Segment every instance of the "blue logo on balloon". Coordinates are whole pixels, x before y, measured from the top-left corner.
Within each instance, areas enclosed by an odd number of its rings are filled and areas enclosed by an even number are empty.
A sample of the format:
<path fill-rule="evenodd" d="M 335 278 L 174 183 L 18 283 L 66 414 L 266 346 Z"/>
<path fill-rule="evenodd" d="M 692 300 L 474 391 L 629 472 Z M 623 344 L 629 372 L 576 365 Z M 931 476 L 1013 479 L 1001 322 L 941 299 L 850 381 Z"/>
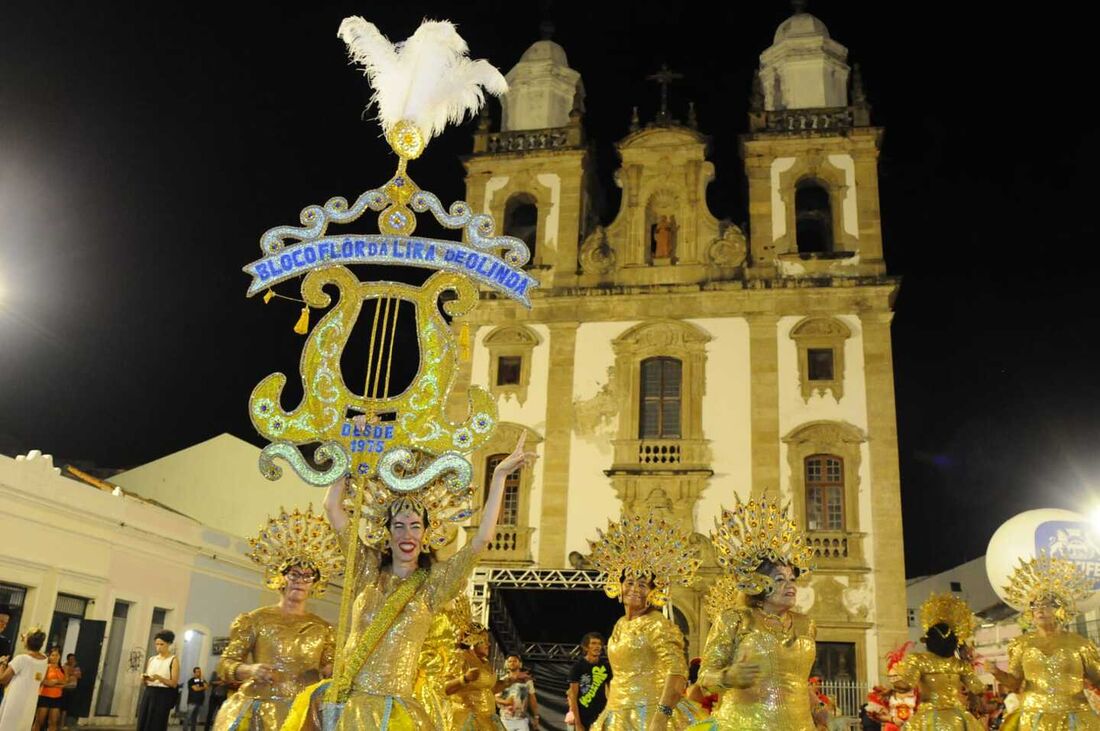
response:
<path fill-rule="evenodd" d="M 1092 581 L 1094 590 L 1100 590 L 1100 541 L 1089 522 L 1057 520 L 1040 523 L 1035 530 L 1035 549 L 1036 555 L 1045 553 L 1057 558 L 1062 558 L 1072 561 L 1078 565 Z"/>

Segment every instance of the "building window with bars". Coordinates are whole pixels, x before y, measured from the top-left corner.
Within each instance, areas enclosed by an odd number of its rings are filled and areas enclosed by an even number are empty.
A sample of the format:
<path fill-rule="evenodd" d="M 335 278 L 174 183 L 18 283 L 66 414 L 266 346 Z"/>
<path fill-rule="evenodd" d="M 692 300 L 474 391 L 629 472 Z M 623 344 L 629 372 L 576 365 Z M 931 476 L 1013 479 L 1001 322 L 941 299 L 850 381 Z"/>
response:
<path fill-rule="evenodd" d="M 668 357 L 655 357 L 641 361 L 641 397 L 639 427 L 639 437 L 643 439 L 681 439 L 681 388 L 682 364 L 679 359 Z"/>
<path fill-rule="evenodd" d="M 515 527 L 519 525 L 519 499 L 522 468 L 516 470 L 506 478 L 500 516 L 497 525 Z M 487 499 L 494 471 L 498 464 L 508 456 L 507 454 L 495 454 L 488 457 L 486 461 L 485 478 L 483 494 L 483 501 Z"/>
<path fill-rule="evenodd" d="M 844 488 L 843 459 L 834 455 L 813 455 L 805 458 L 806 517 L 808 530 L 835 531 L 844 531 Z"/>

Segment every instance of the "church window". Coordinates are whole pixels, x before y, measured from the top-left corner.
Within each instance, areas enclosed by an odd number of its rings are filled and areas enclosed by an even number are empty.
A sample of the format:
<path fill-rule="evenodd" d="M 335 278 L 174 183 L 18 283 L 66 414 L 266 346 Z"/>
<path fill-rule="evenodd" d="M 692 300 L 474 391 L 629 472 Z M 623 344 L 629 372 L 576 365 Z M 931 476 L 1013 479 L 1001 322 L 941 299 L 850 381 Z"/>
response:
<path fill-rule="evenodd" d="M 666 357 L 647 358 L 641 362 L 641 399 L 639 425 L 639 437 L 645 439 L 678 439 L 681 435 L 681 381 L 682 365 L 679 359 Z"/>
<path fill-rule="evenodd" d="M 535 348 L 539 345 L 540 339 L 536 332 L 522 325 L 512 325 L 499 327 L 491 331 L 482 342 L 488 353 L 488 390 L 495 396 L 509 398 L 516 397 L 521 405 L 525 402 L 531 378 L 531 364 Z"/>
<path fill-rule="evenodd" d="M 828 190 L 820 183 L 811 178 L 797 183 L 795 190 L 795 218 L 796 244 L 799 253 L 829 253 L 834 251 L 832 212 Z"/>
<path fill-rule="evenodd" d="M 517 193 L 509 198 L 505 205 L 503 231 L 505 235 L 521 238 L 527 245 L 531 256 L 530 263 L 535 261 L 538 222 L 538 207 L 534 197 L 525 193 Z"/>
<path fill-rule="evenodd" d="M 832 381 L 834 378 L 834 371 L 833 367 L 834 363 L 833 352 L 832 348 L 810 348 L 807 350 L 808 368 L 808 376 L 810 381 Z"/>
<path fill-rule="evenodd" d="M 844 352 L 846 340 L 851 336 L 851 329 L 839 319 L 827 317 L 810 317 L 799 322 L 791 329 L 790 336 L 795 342 L 798 353 L 798 364 L 801 395 L 808 402 L 814 394 L 823 396 L 829 393 L 838 401 L 843 397 L 844 375 L 845 369 Z"/>
<path fill-rule="evenodd" d="M 522 467 L 509 475 L 505 481 L 501 512 L 498 524 L 502 526 L 517 526 L 519 518 L 519 499 L 522 476 Z M 498 464 L 509 455 L 506 454 L 493 454 L 486 459 L 485 481 L 482 499 L 487 500 L 494 471 Z"/>
<path fill-rule="evenodd" d="M 811 531 L 841 531 L 845 529 L 844 520 L 844 490 L 843 461 L 838 455 L 811 455 L 805 459 L 805 477 L 807 529 Z"/>
<path fill-rule="evenodd" d="M 523 357 L 518 355 L 500 356 L 498 360 L 496 385 L 500 386 L 509 385 L 519 385 L 521 381 L 521 370 Z"/>

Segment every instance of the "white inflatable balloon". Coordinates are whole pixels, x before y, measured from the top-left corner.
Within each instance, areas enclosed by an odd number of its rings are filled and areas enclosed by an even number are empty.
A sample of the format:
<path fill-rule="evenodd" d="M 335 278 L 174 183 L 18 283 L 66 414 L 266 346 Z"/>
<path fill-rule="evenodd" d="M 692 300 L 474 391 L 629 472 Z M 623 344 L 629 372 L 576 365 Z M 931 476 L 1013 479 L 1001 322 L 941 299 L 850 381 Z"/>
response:
<path fill-rule="evenodd" d="M 1088 599 L 1078 603 L 1078 609 L 1083 612 L 1100 607 L 1100 535 L 1087 517 L 1072 511 L 1057 509 L 1039 509 L 1018 514 L 1001 525 L 990 539 L 985 557 L 987 576 L 998 596 L 1007 603 L 1004 588 L 1020 559 L 1028 560 L 1041 551 L 1057 557 L 1073 560 L 1094 580 L 1094 592 Z M 1026 608 L 1014 606 L 1018 611 Z"/>

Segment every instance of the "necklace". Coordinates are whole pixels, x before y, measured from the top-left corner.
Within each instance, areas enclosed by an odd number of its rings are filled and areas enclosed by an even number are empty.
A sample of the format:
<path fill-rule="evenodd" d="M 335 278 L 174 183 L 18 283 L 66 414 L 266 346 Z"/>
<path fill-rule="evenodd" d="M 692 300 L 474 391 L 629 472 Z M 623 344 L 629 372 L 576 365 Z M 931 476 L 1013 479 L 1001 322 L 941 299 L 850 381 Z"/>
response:
<path fill-rule="evenodd" d="M 793 619 L 788 612 L 781 615 L 775 615 L 758 608 L 757 613 L 766 629 L 786 643 L 793 639 Z"/>

